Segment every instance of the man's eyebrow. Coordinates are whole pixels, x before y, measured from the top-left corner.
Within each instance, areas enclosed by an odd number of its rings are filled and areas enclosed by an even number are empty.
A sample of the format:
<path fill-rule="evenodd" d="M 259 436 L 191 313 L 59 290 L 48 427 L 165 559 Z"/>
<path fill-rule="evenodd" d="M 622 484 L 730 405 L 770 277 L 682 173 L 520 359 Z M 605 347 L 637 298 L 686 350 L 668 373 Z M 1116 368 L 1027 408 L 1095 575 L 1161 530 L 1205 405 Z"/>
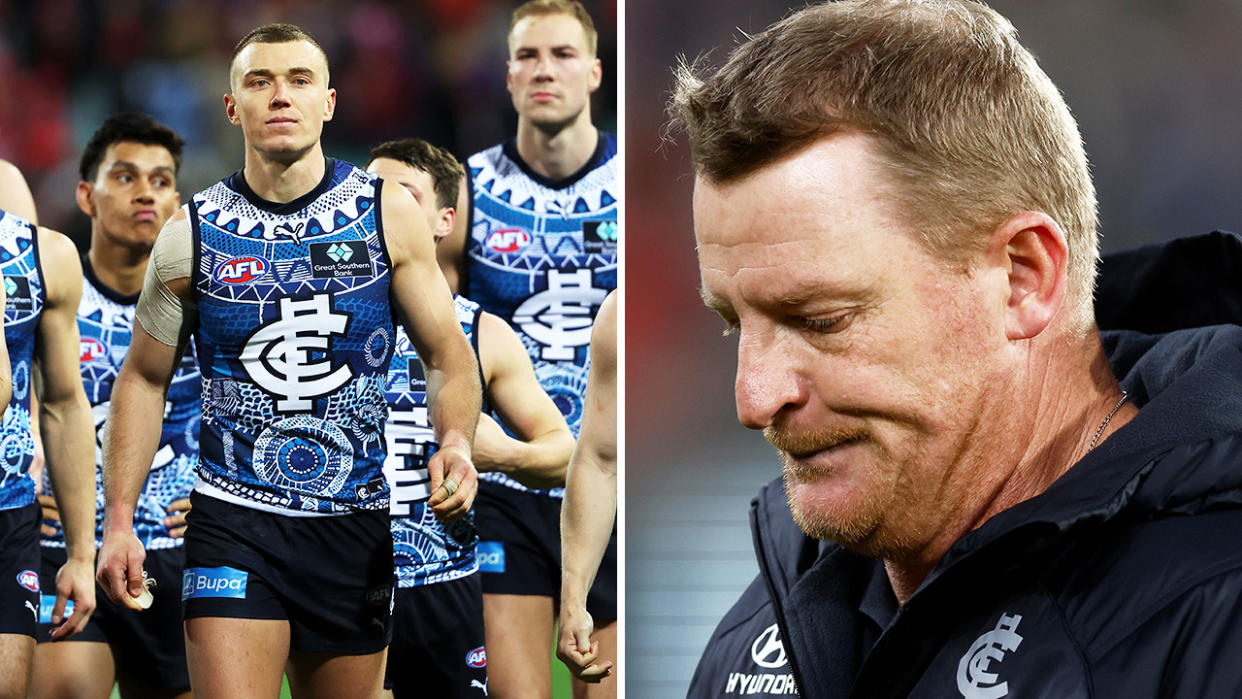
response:
<path fill-rule="evenodd" d="M 136 164 L 128 161 L 118 160 L 110 164 L 108 168 L 109 171 L 117 169 L 127 169 L 136 171 L 141 169 Z M 173 167 L 162 165 L 151 168 L 151 173 L 166 173 L 175 174 Z"/>

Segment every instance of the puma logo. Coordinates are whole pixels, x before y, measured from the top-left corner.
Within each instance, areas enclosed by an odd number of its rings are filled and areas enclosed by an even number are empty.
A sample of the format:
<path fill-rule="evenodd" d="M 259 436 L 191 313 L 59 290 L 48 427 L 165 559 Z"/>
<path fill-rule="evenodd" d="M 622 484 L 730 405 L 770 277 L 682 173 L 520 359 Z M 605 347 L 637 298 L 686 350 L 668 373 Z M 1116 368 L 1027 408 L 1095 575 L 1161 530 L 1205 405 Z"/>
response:
<path fill-rule="evenodd" d="M 30 600 L 25 600 L 25 606 L 30 609 L 37 623 L 39 619 L 39 615 L 38 611 L 35 607 Z M 486 689 L 485 694 L 486 696 Z"/>
<path fill-rule="evenodd" d="M 478 687 L 482 691 L 484 696 L 488 696 L 487 681 L 481 682 L 477 680 L 471 680 L 471 688 Z"/>
<path fill-rule="evenodd" d="M 275 240 L 278 236 L 282 236 L 290 238 L 297 244 L 301 244 L 300 236 L 305 224 L 299 221 L 294 227 L 288 223 L 282 223 L 273 230 L 264 232 L 263 237 L 266 240 Z"/>

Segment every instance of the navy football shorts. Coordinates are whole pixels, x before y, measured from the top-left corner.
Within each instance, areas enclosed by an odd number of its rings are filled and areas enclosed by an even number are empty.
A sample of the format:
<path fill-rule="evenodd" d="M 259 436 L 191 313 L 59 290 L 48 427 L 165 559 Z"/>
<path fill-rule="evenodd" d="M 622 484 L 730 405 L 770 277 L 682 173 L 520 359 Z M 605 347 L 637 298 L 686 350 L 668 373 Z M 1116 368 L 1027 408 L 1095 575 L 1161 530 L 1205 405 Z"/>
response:
<path fill-rule="evenodd" d="M 237 505 L 194 492 L 191 496 L 192 508 L 187 517 L 186 562 L 181 589 L 185 618 L 216 617 L 287 620 L 290 625 L 292 651 L 351 655 L 371 654 L 383 650 L 391 638 L 391 611 L 394 574 L 388 512 L 380 511 L 325 517 L 287 516 Z"/>
<path fill-rule="evenodd" d="M 41 508 L 36 502 L 23 507 L 0 510 L 0 633 L 29 635 L 36 638 L 40 599 L 39 552 L 39 528 L 42 516 Z"/>
<path fill-rule="evenodd" d="M 139 612 L 113 602 L 102 588 L 96 587 L 96 609 L 84 629 L 66 641 L 104 642 L 109 645 L 119 671 L 147 686 L 160 689 L 188 689 L 190 685 L 185 656 L 185 642 L 180 595 L 184 557 L 183 547 L 147 551 L 143 569 L 157 582 L 151 589 L 153 600 L 151 608 Z M 37 640 L 42 643 L 51 641 L 51 615 L 55 599 L 54 582 L 56 573 L 66 560 L 66 552 L 63 548 L 44 547 L 42 555 L 42 574 L 45 584 Z"/>
<path fill-rule="evenodd" d="M 483 593 L 548 596 L 558 604 L 561 578 L 560 519 L 561 499 L 541 494 L 522 491 L 481 479 L 475 505 L 475 519 L 480 535 L 478 558 L 483 577 Z M 587 600 L 587 609 L 598 626 L 617 619 L 616 524 Z"/>
<path fill-rule="evenodd" d="M 433 697 L 449 699 L 477 699 L 486 693 L 487 679 L 482 602 L 481 576 L 477 573 L 450 581 L 397 589 L 393 623 L 394 629 L 388 656 L 385 687 L 393 690 L 395 699 L 406 697 Z"/>

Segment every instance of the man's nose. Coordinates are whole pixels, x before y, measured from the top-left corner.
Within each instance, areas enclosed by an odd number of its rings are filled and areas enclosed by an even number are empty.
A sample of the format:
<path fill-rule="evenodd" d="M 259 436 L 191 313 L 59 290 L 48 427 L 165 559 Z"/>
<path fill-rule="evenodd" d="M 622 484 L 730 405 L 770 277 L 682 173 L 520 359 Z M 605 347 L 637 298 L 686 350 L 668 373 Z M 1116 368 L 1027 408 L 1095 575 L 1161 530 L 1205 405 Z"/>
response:
<path fill-rule="evenodd" d="M 274 84 L 274 89 L 271 100 L 269 104 L 270 108 L 281 108 L 289 105 L 290 101 L 288 95 L 288 86 L 286 82 L 282 80 L 276 80 Z"/>
<path fill-rule="evenodd" d="M 739 339 L 737 373 L 735 383 L 735 397 L 738 419 L 745 426 L 752 429 L 762 429 L 770 426 L 782 411 L 802 405 L 807 400 L 805 380 L 796 370 L 795 361 L 781 340 L 777 331 L 751 334 L 743 333 Z"/>
<path fill-rule="evenodd" d="M 536 60 L 534 71 L 534 78 L 538 80 L 550 80 L 553 78 L 550 55 L 540 55 Z"/>

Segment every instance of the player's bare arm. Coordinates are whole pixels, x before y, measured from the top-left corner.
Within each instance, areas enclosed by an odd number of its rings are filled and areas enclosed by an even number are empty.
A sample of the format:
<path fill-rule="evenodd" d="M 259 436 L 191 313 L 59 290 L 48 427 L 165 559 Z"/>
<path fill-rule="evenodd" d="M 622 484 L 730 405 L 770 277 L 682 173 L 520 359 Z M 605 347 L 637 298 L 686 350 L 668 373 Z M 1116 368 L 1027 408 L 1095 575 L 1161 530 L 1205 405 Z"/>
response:
<path fill-rule="evenodd" d="M 6 161 L 0 160 L 0 210 L 14 214 L 32 223 L 38 224 L 36 208 L 31 192 L 23 176 L 16 166 Z"/>
<path fill-rule="evenodd" d="M 617 483 L 617 298 L 614 290 L 605 300 L 596 318 L 591 341 L 591 363 L 579 441 L 570 463 L 561 521 L 562 554 L 563 558 L 558 655 L 579 679 L 595 683 L 612 673 L 613 662 L 598 660 L 598 642 L 592 642 L 593 621 L 586 609 L 587 595 L 607 547 L 616 511 Z"/>
<path fill-rule="evenodd" d="M 113 386 L 112 406 L 104 442 L 103 483 L 106 502 L 103 539 L 97 574 L 99 584 L 114 601 L 136 609 L 136 598 L 143 592 L 142 565 L 146 553 L 133 530 L 133 514 L 159 444 L 166 394 L 180 354 L 178 349 L 188 338 L 194 319 L 189 279 L 191 255 L 188 220 L 182 209 L 166 223 L 153 248 L 133 330 L 129 351 Z"/>
<path fill-rule="evenodd" d="M 496 421 L 485 414 L 481 417 L 474 443 L 474 462 L 479 471 L 501 471 L 530 488 L 549 488 L 563 485 L 570 456 L 574 449 L 574 438 L 562 414 L 538 382 L 528 354 L 519 337 L 507 323 L 497 316 L 485 312 L 479 315 L 479 336 L 480 358 L 492 407 L 515 436 L 508 435 Z"/>
<path fill-rule="evenodd" d="M 477 473 L 471 461 L 473 439 L 481 404 L 481 385 L 474 353 L 457 320 L 448 286 L 437 267 L 432 234 L 416 201 L 403 187 L 390 186 L 382 188 L 381 201 L 387 246 L 393 263 L 391 289 L 394 307 L 425 367 L 430 416 L 440 448 L 428 463 L 432 494 L 428 504 L 441 519 L 453 519 L 463 515 L 470 509 L 477 487 Z M 442 487 L 446 476 L 453 480 L 455 488 Z"/>
<path fill-rule="evenodd" d="M 44 273 L 46 302 L 37 330 L 35 384 L 39 392 L 39 422 L 45 441 L 45 464 L 55 492 L 66 543 L 67 561 L 56 576 L 56 602 L 52 612 L 52 622 L 59 625 L 51 632 L 54 640 L 66 638 L 82 629 L 96 605 L 92 574 L 95 554 L 94 537 L 95 510 L 94 425 L 88 401 L 82 385 L 79 366 L 79 337 L 76 314 L 80 298 L 82 273 L 75 246 L 68 238 L 57 232 L 41 228 L 38 232 L 42 268 L 50 273 Z M 66 620 L 64 614 L 68 599 L 74 602 L 73 615 Z"/>

